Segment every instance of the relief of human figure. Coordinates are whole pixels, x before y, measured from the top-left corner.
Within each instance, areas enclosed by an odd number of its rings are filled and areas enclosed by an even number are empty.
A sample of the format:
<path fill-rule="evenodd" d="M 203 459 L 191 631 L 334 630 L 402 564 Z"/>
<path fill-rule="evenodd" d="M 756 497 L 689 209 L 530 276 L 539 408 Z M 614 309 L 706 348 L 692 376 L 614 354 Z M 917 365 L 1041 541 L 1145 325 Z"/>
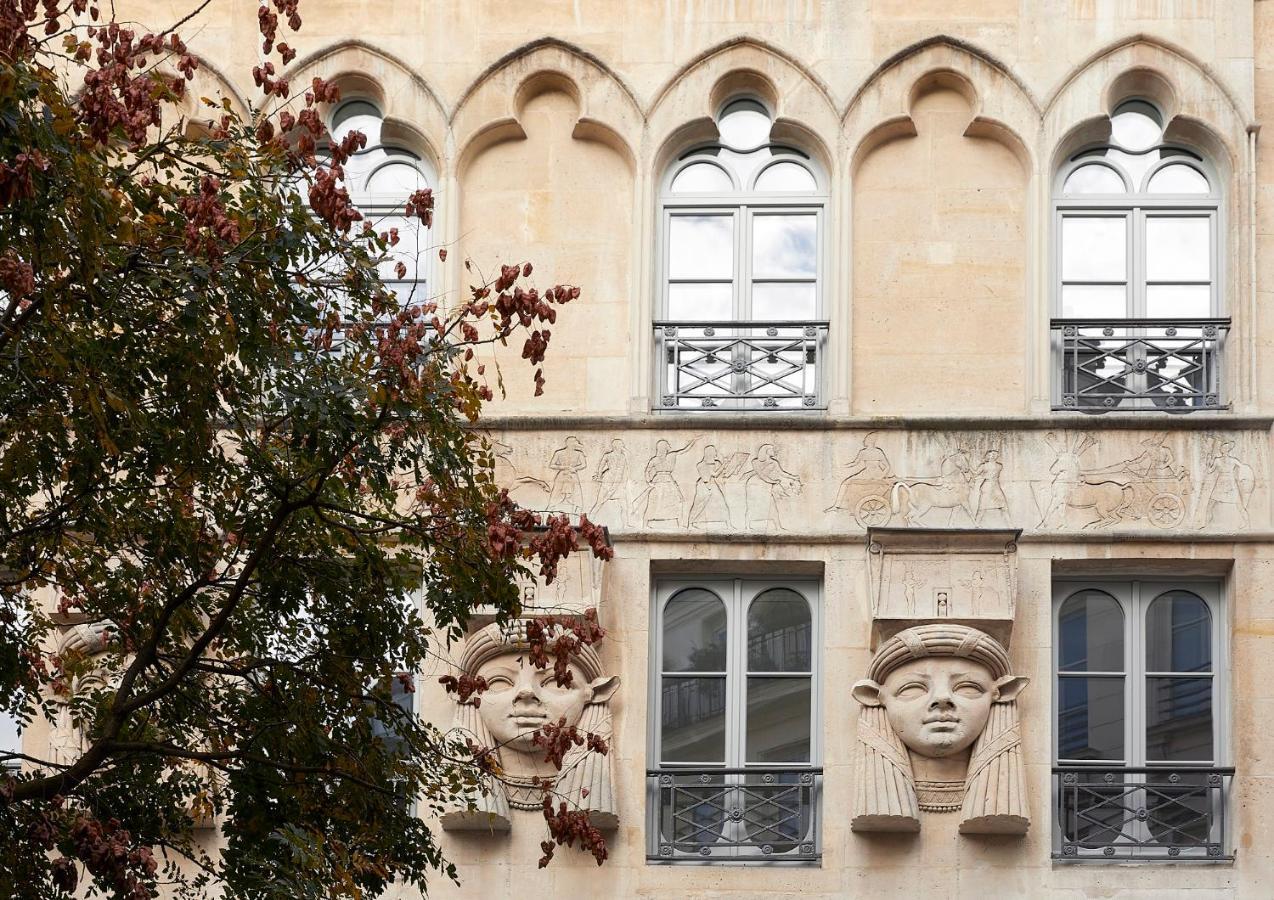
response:
<path fill-rule="evenodd" d="M 976 525 L 993 524 L 1006 526 L 1009 524 L 1008 501 L 1000 480 L 1003 469 L 999 451 L 993 449 L 985 452 L 983 459 L 975 471 L 972 502 L 973 520 Z"/>
<path fill-rule="evenodd" d="M 590 518 L 600 522 L 613 511 L 617 512 L 621 525 L 628 526 L 628 497 L 629 457 L 622 439 L 612 439 L 611 448 L 602 455 L 592 479 L 597 486 L 596 498 L 589 512 Z"/>
<path fill-rule="evenodd" d="M 644 526 L 668 523 L 679 526 L 685 498 L 675 478 L 674 472 L 678 456 L 693 447 L 702 437 L 697 436 L 683 446 L 674 449 L 666 439 L 659 439 L 656 443 L 654 453 L 646 465 L 644 476 L 647 486 L 634 505 Z"/>
<path fill-rule="evenodd" d="M 605 676 L 599 655 L 591 646 L 582 647 L 569 663 L 570 684 L 558 685 L 552 668 L 540 669 L 530 661 L 526 620 L 518 620 L 509 631 L 494 622 L 469 637 L 458 664 L 463 673 L 484 678 L 489 686 L 476 705 L 473 698 L 456 705 L 455 732 L 477 747 L 491 749 L 500 775 L 482 778 L 482 792 L 476 792 L 441 815 L 441 825 L 448 830 L 508 830 L 511 826 L 510 809 L 540 810 L 546 793 L 556 802 L 566 801 L 569 808 L 588 810 L 592 823 L 601 829 L 615 827 L 617 820 L 609 756 L 588 750 L 586 744 L 567 753 L 560 771 L 545 760 L 543 748 L 534 745 L 534 737 L 542 725 L 561 722 L 610 741 L 613 723 L 608 703 L 620 683 L 617 676 Z"/>
<path fill-rule="evenodd" d="M 785 470 L 777 456 L 777 450 L 773 444 L 764 444 L 758 450 L 751 471 L 745 480 L 745 503 L 748 528 L 783 530 L 780 513 L 780 502 L 799 495 L 803 486 L 800 477 Z"/>
<path fill-rule="evenodd" d="M 846 474 L 841 482 L 835 499 L 832 505 L 826 508 L 824 512 L 853 509 L 857 500 L 855 489 L 855 482 L 885 481 L 894 479 L 894 473 L 886 455 L 877 445 L 877 436 L 875 432 L 871 432 L 863 437 L 863 446 L 848 465 Z"/>
<path fill-rule="evenodd" d="M 867 678 L 855 684 L 852 693 L 861 706 L 857 737 L 860 747 L 857 793 L 851 826 L 854 831 L 918 831 L 921 812 L 959 812 L 961 833 L 1022 834 L 1029 826 L 1017 699 L 1028 678 L 1011 674 L 1007 653 L 996 640 L 979 630 L 950 622 L 910 627 L 883 642 L 872 659 Z"/>
<path fill-rule="evenodd" d="M 76 718 L 74 704 L 92 690 L 107 686 L 102 673 L 97 670 L 94 659 L 104 652 L 114 635 L 114 628 L 108 621 L 83 623 L 67 626 L 56 639 L 55 652 L 64 659 L 75 657 L 82 661 L 84 672 L 69 681 L 65 694 L 56 696 L 57 710 L 49 732 L 49 753 L 51 762 L 61 765 L 70 765 L 77 761 L 87 748 L 86 737 Z"/>
<path fill-rule="evenodd" d="M 706 528 L 715 525 L 729 527 L 731 523 L 730 511 L 722 483 L 726 465 L 719 456 L 715 445 L 706 445 L 700 460 L 696 465 L 697 479 L 691 503 L 688 519 L 689 527 Z"/>
<path fill-rule="evenodd" d="M 1049 471 L 1054 476 L 1043 497 L 1036 497 L 1042 513 L 1037 528 L 1062 523 L 1068 509 L 1087 511 L 1093 516 L 1083 527 L 1103 527 L 1119 523 L 1130 511 L 1135 490 L 1123 479 L 1107 477 L 1107 470 L 1084 471 L 1082 460 L 1083 454 L 1098 443 L 1091 435 L 1083 434 L 1072 438 L 1069 434 L 1060 437 L 1050 431 L 1043 440 L 1056 456 Z M 1123 473 L 1128 464 L 1142 465 L 1143 459 L 1138 457 L 1109 468 Z"/>
<path fill-rule="evenodd" d="M 1175 479 L 1181 477 L 1183 471 L 1176 465 L 1173 451 L 1166 444 L 1166 435 L 1159 434 L 1140 440 L 1139 445 L 1144 448 L 1138 455 L 1109 466 L 1094 470 L 1086 474 L 1093 475 L 1118 474 L 1124 473 L 1139 479 Z"/>
<path fill-rule="evenodd" d="M 1255 476 L 1251 467 L 1233 455 L 1235 444 L 1233 440 L 1221 441 L 1214 440 L 1208 449 L 1203 484 L 1196 513 L 1196 521 L 1202 528 L 1212 524 L 1219 505 L 1235 507 L 1243 528 L 1250 527 L 1250 501 L 1255 485 Z"/>
<path fill-rule="evenodd" d="M 549 508 L 556 511 L 578 514 L 583 511 L 584 498 L 579 473 L 587 467 L 587 459 L 580 440 L 573 436 L 567 436 L 564 446 L 553 452 L 548 467 L 555 473 L 549 497 Z"/>
<path fill-rule="evenodd" d="M 536 477 L 522 475 L 513 461 L 513 448 L 506 443 L 492 439 L 491 444 L 493 455 L 493 477 L 495 484 L 508 490 L 510 497 L 525 507 L 531 509 L 541 509 L 546 505 L 550 487 L 549 483 Z"/>

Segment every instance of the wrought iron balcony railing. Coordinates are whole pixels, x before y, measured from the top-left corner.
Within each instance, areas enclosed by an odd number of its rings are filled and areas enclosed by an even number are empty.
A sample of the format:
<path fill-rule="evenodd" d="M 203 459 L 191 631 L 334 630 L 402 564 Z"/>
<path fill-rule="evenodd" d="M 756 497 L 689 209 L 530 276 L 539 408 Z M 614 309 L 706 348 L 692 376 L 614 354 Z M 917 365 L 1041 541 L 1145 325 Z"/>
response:
<path fill-rule="evenodd" d="M 1220 409 L 1226 406 L 1221 386 L 1223 345 L 1231 321 L 1227 318 L 1089 319 L 1067 318 L 1051 320 L 1055 351 L 1061 362 L 1060 391 L 1055 409 L 1095 411 L 1114 410 L 1161 410 L 1183 412 L 1199 409 Z"/>
<path fill-rule="evenodd" d="M 674 768 L 647 770 L 649 809 L 647 858 L 653 861 L 702 860 L 709 859 L 787 861 L 812 861 L 821 858 L 819 811 L 823 769 L 814 767 Z"/>
<path fill-rule="evenodd" d="M 1054 858 L 1073 860 L 1139 859 L 1230 860 L 1234 856 L 1225 850 L 1228 789 L 1234 772 L 1232 768 L 1186 766 L 1178 767 L 1109 768 L 1089 766 L 1053 768 L 1060 841 L 1056 842 Z"/>
<path fill-rule="evenodd" d="M 667 409 L 799 410 L 825 408 L 821 387 L 828 325 L 827 321 L 717 322 L 684 322 L 660 321 L 653 323 L 659 388 L 658 406 Z"/>

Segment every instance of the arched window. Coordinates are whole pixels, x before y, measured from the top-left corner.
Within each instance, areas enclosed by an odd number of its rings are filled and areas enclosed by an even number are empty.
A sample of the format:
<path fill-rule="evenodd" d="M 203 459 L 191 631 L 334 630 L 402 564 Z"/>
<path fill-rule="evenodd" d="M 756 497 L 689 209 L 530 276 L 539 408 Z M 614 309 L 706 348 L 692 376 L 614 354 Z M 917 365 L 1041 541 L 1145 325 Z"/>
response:
<path fill-rule="evenodd" d="M 652 678 L 651 757 L 656 768 L 651 774 L 650 859 L 663 860 L 817 859 L 819 854 L 817 814 L 820 749 L 818 711 L 819 585 L 803 580 L 693 579 L 660 584 L 656 591 Z"/>
<path fill-rule="evenodd" d="M 1165 120 L 1157 105 L 1136 98 L 1118 105 L 1111 116 L 1109 141 L 1074 153 L 1057 173 L 1053 200 L 1055 244 L 1055 332 L 1064 358 L 1059 403 L 1060 408 L 1187 409 L 1221 406 L 1217 352 L 1228 320 L 1220 319 L 1219 245 L 1221 197 L 1217 176 L 1203 154 L 1164 140 Z"/>
<path fill-rule="evenodd" d="M 771 140 L 772 116 L 761 102 L 746 98 L 726 103 L 717 120 L 719 141 L 684 152 L 667 171 L 661 189 L 661 274 L 655 337 L 661 349 L 661 406 L 689 408 L 814 408 L 822 405 L 817 364 L 827 324 L 821 320 L 824 217 L 827 195 L 821 174 L 806 152 Z"/>
<path fill-rule="evenodd" d="M 1229 769 L 1220 767 L 1225 756 L 1223 637 L 1220 586 L 1208 583 L 1113 581 L 1098 583 L 1058 583 L 1055 588 L 1055 747 L 1059 825 L 1055 849 L 1061 857 L 1217 858 L 1225 856 L 1222 812 Z"/>
<path fill-rule="evenodd" d="M 424 159 L 409 148 L 383 140 L 384 115 L 374 103 L 365 99 L 349 99 L 337 106 L 332 113 L 328 127 L 333 141 L 340 142 L 349 132 L 357 130 L 367 138 L 365 147 L 354 154 L 345 166 L 345 185 L 354 204 L 380 233 L 397 228 L 400 242 L 388 249 L 389 257 L 381 266 L 383 280 L 397 295 L 402 303 L 421 302 L 431 297 L 428 279 L 431 242 L 429 233 L 417 219 L 403 216 L 405 203 L 414 191 L 431 187 L 434 181 Z M 401 278 L 396 272 L 399 261 L 407 271 Z"/>

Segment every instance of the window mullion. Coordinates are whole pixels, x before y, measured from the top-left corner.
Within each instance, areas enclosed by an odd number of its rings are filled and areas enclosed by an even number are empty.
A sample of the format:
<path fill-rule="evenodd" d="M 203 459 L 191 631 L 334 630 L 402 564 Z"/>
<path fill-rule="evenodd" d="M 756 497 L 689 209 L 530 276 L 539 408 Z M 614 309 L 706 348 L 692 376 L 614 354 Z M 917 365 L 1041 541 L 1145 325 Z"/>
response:
<path fill-rule="evenodd" d="M 1141 582 L 1133 582 L 1132 587 L 1132 598 L 1130 614 L 1128 620 L 1131 632 L 1129 669 L 1131 688 L 1131 704 L 1129 709 L 1128 720 L 1131 732 L 1128 748 L 1129 765 L 1136 767 L 1146 766 L 1145 731 L 1146 676 L 1145 652 L 1146 648 L 1144 621 L 1146 608 Z"/>
<path fill-rule="evenodd" d="M 746 620 L 742 592 L 742 580 L 734 579 L 732 597 L 728 617 L 728 656 L 727 660 L 729 707 L 732 713 L 731 721 L 727 721 L 727 767 L 741 767 L 745 761 L 746 703 Z"/>

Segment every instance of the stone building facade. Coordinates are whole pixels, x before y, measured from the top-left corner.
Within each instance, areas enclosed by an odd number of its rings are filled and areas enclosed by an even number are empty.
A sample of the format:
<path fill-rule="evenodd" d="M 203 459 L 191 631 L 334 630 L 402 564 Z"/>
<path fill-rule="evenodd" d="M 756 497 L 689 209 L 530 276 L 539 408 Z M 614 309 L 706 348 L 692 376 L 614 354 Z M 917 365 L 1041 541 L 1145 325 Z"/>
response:
<path fill-rule="evenodd" d="M 488 409 L 499 477 L 527 507 L 586 513 L 610 527 L 614 563 L 578 565 L 536 600 L 568 608 L 597 607 L 608 634 L 577 698 L 542 698 L 517 679 L 516 638 L 475 632 L 474 665 L 508 664 L 509 705 L 530 723 L 553 702 L 612 734 L 608 766 L 576 777 L 612 828 L 608 863 L 567 852 L 537 871 L 542 822 L 516 795 L 483 799 L 483 817 L 455 815 L 439 825 L 464 886 L 435 882 L 434 896 L 750 897 L 754 896 L 1268 897 L 1274 853 L 1263 834 L 1274 816 L 1274 766 L 1267 713 L 1274 712 L 1274 578 L 1270 430 L 1274 421 L 1272 147 L 1259 128 L 1274 111 L 1274 4 L 1215 0 L 974 0 L 959 4 L 906 0 L 701 0 L 509 3 L 308 1 L 294 82 L 321 74 L 343 85 L 333 127 L 359 126 L 374 136 L 354 193 L 372 210 L 422 182 L 439 195 L 436 228 L 410 277 L 421 291 L 458 295 L 470 274 L 516 257 L 583 291 L 556 328 L 540 399 L 507 359 L 508 396 Z M 206 63 L 196 95 L 218 89 L 241 102 L 252 86 L 215 78 L 254 65 L 254 3 L 212 8 L 190 46 Z M 434 722 L 466 718 L 424 672 L 416 703 Z M 169 13 L 168 4 L 143 4 L 142 20 Z"/>

